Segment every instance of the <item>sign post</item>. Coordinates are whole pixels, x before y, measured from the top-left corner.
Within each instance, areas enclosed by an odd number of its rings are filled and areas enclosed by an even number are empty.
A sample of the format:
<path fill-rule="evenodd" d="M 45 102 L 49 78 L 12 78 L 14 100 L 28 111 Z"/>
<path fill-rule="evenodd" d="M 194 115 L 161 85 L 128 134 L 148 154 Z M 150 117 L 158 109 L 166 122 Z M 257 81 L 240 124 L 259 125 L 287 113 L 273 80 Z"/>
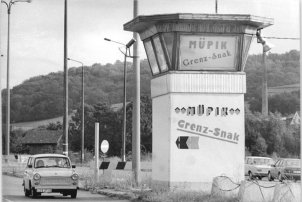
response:
<path fill-rule="evenodd" d="M 139 16 L 124 25 L 124 30 L 138 32 L 145 48 L 153 77 L 151 81 L 152 115 L 152 183 L 153 189 L 175 188 L 210 192 L 213 178 L 222 175 L 226 175 L 234 181 L 239 182 L 244 179 L 245 132 L 244 127 L 244 95 L 246 91 L 246 77 L 244 68 L 251 42 L 257 31 L 273 24 L 273 19 L 249 15 L 217 14 L 184 14 L 179 13 L 161 15 Z"/>
<path fill-rule="evenodd" d="M 97 184 L 99 181 L 99 123 L 95 123 L 95 166 L 94 173 L 96 181 Z"/>
<path fill-rule="evenodd" d="M 109 147 L 109 142 L 107 140 L 103 140 L 101 144 L 101 150 L 103 154 L 102 155 L 102 160 L 103 160 L 102 164 L 104 164 L 106 155 L 107 151 L 108 153 Z M 104 173 L 105 168 L 103 166 L 103 175 Z"/>

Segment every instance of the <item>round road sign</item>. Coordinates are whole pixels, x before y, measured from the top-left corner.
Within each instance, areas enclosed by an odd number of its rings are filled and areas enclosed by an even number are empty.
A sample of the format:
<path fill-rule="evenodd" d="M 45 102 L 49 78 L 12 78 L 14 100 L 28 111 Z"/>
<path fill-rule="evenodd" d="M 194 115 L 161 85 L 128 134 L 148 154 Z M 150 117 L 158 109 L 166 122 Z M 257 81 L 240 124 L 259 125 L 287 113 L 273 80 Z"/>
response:
<path fill-rule="evenodd" d="M 105 153 L 109 150 L 109 142 L 107 140 L 103 140 L 101 144 L 101 150 L 104 154 Z"/>

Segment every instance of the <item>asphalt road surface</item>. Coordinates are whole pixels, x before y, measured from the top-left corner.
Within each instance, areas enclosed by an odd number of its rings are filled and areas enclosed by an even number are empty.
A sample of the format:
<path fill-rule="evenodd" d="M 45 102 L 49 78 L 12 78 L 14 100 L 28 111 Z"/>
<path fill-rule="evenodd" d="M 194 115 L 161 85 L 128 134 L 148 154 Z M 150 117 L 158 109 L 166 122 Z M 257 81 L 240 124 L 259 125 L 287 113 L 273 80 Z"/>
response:
<path fill-rule="evenodd" d="M 62 201 L 66 202 L 71 201 L 83 201 L 88 202 L 92 201 L 111 202 L 129 202 L 129 200 L 121 200 L 113 199 L 103 195 L 97 194 L 92 194 L 88 191 L 86 191 L 78 190 L 77 198 L 75 199 L 71 199 L 70 196 L 63 197 L 63 195 L 56 193 L 42 194 L 42 196 L 35 199 L 33 199 L 30 197 L 25 197 L 24 195 L 22 183 L 22 178 L 11 177 L 9 176 L 3 175 L 2 178 L 2 195 L 3 193 L 2 200 L 4 202 L 24 202 L 29 201 L 44 202 Z"/>

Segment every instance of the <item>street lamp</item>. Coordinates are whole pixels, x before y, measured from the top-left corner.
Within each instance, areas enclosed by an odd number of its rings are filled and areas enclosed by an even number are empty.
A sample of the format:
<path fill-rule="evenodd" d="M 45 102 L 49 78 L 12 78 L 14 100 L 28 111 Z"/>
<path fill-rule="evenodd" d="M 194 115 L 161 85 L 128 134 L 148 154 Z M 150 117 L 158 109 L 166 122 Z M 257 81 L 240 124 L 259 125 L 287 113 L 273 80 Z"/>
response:
<path fill-rule="evenodd" d="M 268 103 L 267 86 L 267 73 L 266 58 L 266 54 L 272 47 L 272 45 L 269 45 L 267 41 L 264 40 L 261 36 L 261 30 L 257 30 L 256 37 L 257 35 L 257 43 L 261 43 L 263 47 L 262 61 L 263 65 L 263 71 L 262 88 L 262 114 L 266 116 L 268 115 Z"/>
<path fill-rule="evenodd" d="M 83 165 L 84 161 L 84 64 L 80 61 L 69 58 L 66 59 L 72 61 L 73 61 L 81 64 L 82 68 L 82 85 L 81 89 L 82 93 L 81 106 L 82 110 L 81 108 L 81 136 L 82 134 L 81 139 L 81 162 Z"/>
<path fill-rule="evenodd" d="M 18 2 L 25 2 L 29 3 L 32 1 L 30 0 L 13 0 L 7 1 L 1 0 L 1 3 L 4 3 L 7 7 L 8 20 L 7 39 L 7 97 L 6 116 L 6 154 L 9 155 L 10 151 L 10 109 L 10 82 L 9 84 L 10 68 L 10 17 L 12 5 L 13 5 Z"/>
<path fill-rule="evenodd" d="M 119 49 L 122 53 L 124 56 L 124 82 L 123 99 L 123 124 L 122 141 L 122 161 L 124 162 L 126 161 L 125 156 L 125 149 L 126 131 L 126 79 L 127 75 L 126 68 L 126 63 L 127 57 L 133 58 L 136 56 L 131 56 L 130 52 L 130 48 L 136 41 L 135 39 L 131 39 L 127 44 L 123 44 L 123 43 L 106 38 L 104 38 L 104 40 L 116 43 L 125 46 L 125 52 L 124 52 Z"/>

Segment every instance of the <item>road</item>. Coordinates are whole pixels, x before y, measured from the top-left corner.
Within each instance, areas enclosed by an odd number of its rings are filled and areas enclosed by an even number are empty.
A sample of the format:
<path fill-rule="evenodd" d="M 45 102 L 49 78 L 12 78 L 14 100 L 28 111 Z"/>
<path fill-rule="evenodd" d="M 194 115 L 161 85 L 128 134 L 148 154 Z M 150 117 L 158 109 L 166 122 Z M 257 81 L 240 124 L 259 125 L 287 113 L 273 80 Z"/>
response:
<path fill-rule="evenodd" d="M 16 202 L 37 201 L 41 202 L 66 201 L 64 202 L 73 201 L 100 201 L 107 202 L 105 201 L 116 202 L 129 202 L 129 200 L 119 200 L 113 199 L 103 195 L 97 194 L 92 194 L 88 191 L 86 191 L 78 190 L 77 198 L 75 199 L 71 199 L 70 196 L 64 198 L 61 194 L 57 193 L 45 194 L 40 197 L 36 199 L 33 199 L 29 197 L 25 197 L 24 195 L 22 183 L 22 178 L 12 177 L 4 175 L 2 177 L 2 195 L 3 193 L 2 200 L 4 202 Z"/>

